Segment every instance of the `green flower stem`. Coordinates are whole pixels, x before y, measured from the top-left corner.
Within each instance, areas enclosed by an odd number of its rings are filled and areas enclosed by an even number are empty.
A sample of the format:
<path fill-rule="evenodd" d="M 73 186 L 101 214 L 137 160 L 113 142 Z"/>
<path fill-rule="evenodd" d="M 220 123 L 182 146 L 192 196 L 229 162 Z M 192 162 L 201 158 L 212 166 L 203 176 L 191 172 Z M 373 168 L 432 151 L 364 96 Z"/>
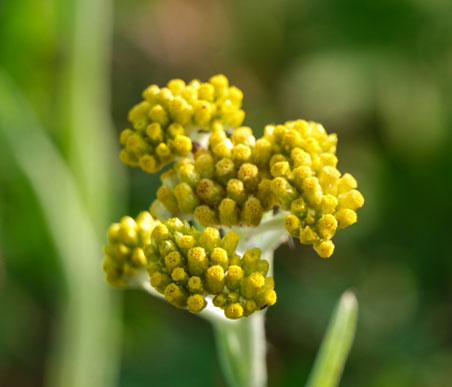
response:
<path fill-rule="evenodd" d="M 355 295 L 351 292 L 347 291 L 342 296 L 337 305 L 332 317 L 320 348 L 308 381 L 306 387 L 334 387 L 339 384 L 346 360 L 350 351 L 354 337 L 357 323 L 358 305 Z"/>
<path fill-rule="evenodd" d="M 267 376 L 266 365 L 266 345 L 264 321 L 265 317 L 265 312 L 257 312 L 248 317 L 242 318 L 232 323 L 229 322 L 225 323 L 217 322 L 213 323 L 217 346 L 218 355 L 227 381 L 230 387 L 262 387 L 266 385 Z"/>

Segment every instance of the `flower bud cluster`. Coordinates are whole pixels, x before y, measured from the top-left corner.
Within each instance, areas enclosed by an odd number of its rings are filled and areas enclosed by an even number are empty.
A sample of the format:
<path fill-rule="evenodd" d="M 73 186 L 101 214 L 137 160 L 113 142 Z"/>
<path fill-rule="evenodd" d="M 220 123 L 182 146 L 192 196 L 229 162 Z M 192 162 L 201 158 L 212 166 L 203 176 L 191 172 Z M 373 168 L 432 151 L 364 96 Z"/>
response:
<path fill-rule="evenodd" d="M 173 168 L 162 174 L 161 179 L 163 183 L 157 193 L 157 199 L 151 207 L 151 213 L 157 217 L 193 215 L 202 226 L 222 225 L 227 227 L 236 226 L 259 226 L 264 212 L 271 210 L 275 206 L 276 202 L 272 193 L 270 175 L 258 164 L 262 164 L 262 154 L 256 146 L 256 141 L 251 129 L 247 127 L 240 127 L 234 130 L 229 138 L 221 125 L 215 125 L 210 136 L 208 149 L 200 149 L 194 155 L 194 159 L 184 159 L 175 163 Z"/>
<path fill-rule="evenodd" d="M 149 262 L 148 270 L 150 277 L 151 285 L 167 299 L 172 305 L 183 309 L 187 308 L 193 313 L 200 313 L 207 306 L 207 297 L 211 298 L 214 306 L 221 308 L 227 318 L 236 319 L 273 305 L 276 301 L 273 278 L 266 277 L 269 267 L 268 261 L 260 258 L 260 249 L 253 249 L 246 251 L 242 258 L 235 253 L 239 238 L 235 232 L 227 232 L 221 239 L 219 231 L 215 228 L 207 227 L 201 232 L 190 226 L 188 222 L 174 217 L 158 224 L 152 232 L 151 243 L 145 246 L 144 250 Z"/>
<path fill-rule="evenodd" d="M 145 171 L 151 173 L 157 172 L 166 164 L 179 157 L 185 157 L 192 151 L 193 145 L 191 137 L 195 137 L 199 131 L 210 131 L 213 123 L 217 122 L 232 128 L 239 126 L 243 121 L 245 114 L 241 108 L 243 93 L 234 86 L 230 86 L 227 78 L 223 75 L 217 75 L 210 78 L 209 82 L 202 83 L 198 80 L 194 80 L 187 84 L 179 79 L 170 80 L 166 87 L 160 88 L 156 85 L 149 86 L 143 93 L 143 100 L 129 111 L 129 117 L 132 127 L 122 131 L 120 141 L 123 146 L 120 156 L 122 161 L 130 166 L 139 166 Z"/>
<path fill-rule="evenodd" d="M 151 212 L 155 217 L 166 218 L 173 216 L 194 216 L 202 226 L 220 225 L 228 227 L 235 226 L 258 226 L 264 213 L 276 207 L 288 212 L 284 224 L 288 232 L 305 244 L 311 244 L 321 257 L 330 257 L 335 249 L 332 239 L 337 229 L 347 227 L 357 221 L 356 210 L 363 205 L 365 199 L 357 189 L 357 181 L 348 173 L 342 175 L 337 168 L 336 146 L 337 138 L 335 134 L 327 134 L 323 126 L 317 123 L 299 120 L 287 122 L 283 125 L 268 125 L 262 138 L 256 140 L 248 126 L 235 129 L 229 139 L 221 125 L 214 126 L 209 141 L 209 148 L 197 150 L 193 159 L 184 159 L 176 163 L 172 169 L 162 175 L 163 186 L 157 191 L 157 199 L 151 207 Z"/>
<path fill-rule="evenodd" d="M 334 245 L 331 239 L 335 234 L 338 228 L 345 228 L 357 221 L 356 210 L 363 206 L 364 200 L 362 195 L 357 189 L 357 183 L 353 176 L 347 173 L 342 175 L 336 167 L 338 161 L 335 154 L 336 150 L 337 138 L 335 134 L 327 134 L 323 126 L 317 123 L 298 120 L 287 122 L 283 125 L 268 125 L 265 129 L 263 139 L 271 149 L 271 156 L 268 160 L 269 171 L 273 179 L 271 185 L 273 194 L 277 197 L 278 204 L 282 209 L 291 212 L 285 217 L 284 224 L 287 230 L 292 236 L 298 238 L 302 244 L 311 244 L 320 256 L 326 258 L 331 256 L 334 250 Z"/>
<path fill-rule="evenodd" d="M 103 264 L 103 268 L 106 274 L 107 282 L 113 286 L 120 287 L 127 286 L 130 279 L 136 276 L 140 270 L 146 270 L 147 264 L 147 260 L 143 248 L 150 243 L 152 230 L 159 223 L 151 217 L 149 212 L 143 211 L 134 219 L 128 216 L 123 217 L 119 223 L 113 223 L 108 230 L 108 244 L 105 248 L 105 258 Z"/>

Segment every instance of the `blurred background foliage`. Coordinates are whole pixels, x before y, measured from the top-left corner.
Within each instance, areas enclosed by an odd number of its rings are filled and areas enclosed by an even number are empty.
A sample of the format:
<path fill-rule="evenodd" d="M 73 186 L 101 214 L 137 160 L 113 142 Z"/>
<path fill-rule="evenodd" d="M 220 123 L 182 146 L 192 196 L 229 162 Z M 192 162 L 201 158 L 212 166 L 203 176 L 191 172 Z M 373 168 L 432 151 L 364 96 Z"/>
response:
<path fill-rule="evenodd" d="M 279 302 L 267 313 L 268 355 L 270 386 L 297 386 L 305 382 L 336 299 L 347 287 L 355 289 L 361 307 L 357 335 L 341 386 L 447 386 L 452 378 L 452 268 L 450 245 L 452 206 L 452 110 L 452 3 L 448 0 L 347 1 L 267 0 L 232 1 L 220 0 L 124 0 L 91 2 L 84 0 L 2 0 L 0 4 L 0 90 L 14 89 L 16 93 L 1 93 L 2 116 L 0 146 L 0 386 L 54 386 L 74 363 L 72 356 L 89 363 L 100 376 L 91 386 L 225 386 L 216 357 L 211 327 L 205 322 L 138 291 L 117 292 L 105 289 L 101 268 L 103 233 L 108 223 L 127 213 L 134 216 L 152 203 L 159 177 L 119 166 L 115 136 L 126 126 L 127 110 L 140 99 L 140 92 L 150 83 L 164 84 L 173 77 L 207 79 L 211 74 L 224 73 L 245 93 L 246 124 L 260 134 L 265 124 L 300 118 L 321 121 L 328 131 L 339 133 L 339 169 L 355 174 L 366 200 L 357 225 L 337 236 L 337 249 L 332 259 L 320 260 L 309 247 L 285 245 L 276 252 L 275 275 Z M 66 222 L 67 244 L 55 240 L 56 232 L 39 190 L 21 166 L 7 137 L 20 145 L 33 140 L 37 121 L 69 172 L 60 174 L 45 170 L 50 194 L 58 198 L 65 183 L 57 179 L 63 174 L 72 182 L 82 201 L 79 223 L 72 220 L 73 202 L 59 199 L 57 215 Z M 77 316 L 77 308 L 83 308 L 86 345 L 61 357 L 57 347 L 79 342 L 78 317 L 68 325 L 67 304 Z M 37 165 L 49 165 L 45 148 L 30 143 L 30 158 L 37 157 Z M 97 239 L 90 251 L 78 226 L 88 221 Z M 74 247 L 70 260 L 62 256 L 62 250 Z M 99 247 L 96 263 L 86 259 Z M 84 307 L 88 297 L 91 310 Z M 109 336 L 98 333 L 107 328 Z"/>

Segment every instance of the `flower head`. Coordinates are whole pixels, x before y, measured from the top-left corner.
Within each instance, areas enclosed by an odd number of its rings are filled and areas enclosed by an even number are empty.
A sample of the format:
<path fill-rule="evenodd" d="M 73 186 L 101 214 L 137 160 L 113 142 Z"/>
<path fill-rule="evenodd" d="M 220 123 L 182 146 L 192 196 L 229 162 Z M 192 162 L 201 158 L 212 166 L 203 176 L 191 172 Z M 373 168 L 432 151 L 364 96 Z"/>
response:
<path fill-rule="evenodd" d="M 120 141 L 123 146 L 120 157 L 122 161 L 131 166 L 139 166 L 145 171 L 151 173 L 159 171 L 163 166 L 177 158 L 188 156 L 193 148 L 193 142 L 201 133 L 210 131 L 213 124 L 217 123 L 233 128 L 239 126 L 243 121 L 245 113 L 241 108 L 243 93 L 234 86 L 230 86 L 227 78 L 223 75 L 215 75 L 207 83 L 194 80 L 187 84 L 179 79 L 170 80 L 166 87 L 161 88 L 156 85 L 149 86 L 143 93 L 143 100 L 131 109 L 128 118 L 133 127 L 122 130 Z"/>
<path fill-rule="evenodd" d="M 235 253 L 239 239 L 237 234 L 231 231 L 226 233 L 221 239 L 219 231 L 215 228 L 207 227 L 202 232 L 197 230 L 188 223 L 177 218 L 172 218 L 160 223 L 152 232 L 151 242 L 144 250 L 149 262 L 148 269 L 151 285 L 159 292 L 173 305 L 179 308 L 186 308 L 195 314 L 202 311 L 210 298 L 215 306 L 223 309 L 226 317 L 233 319 L 249 315 L 255 311 L 260 310 L 276 303 L 276 296 L 273 279 L 267 276 L 269 266 L 267 261 L 260 258 L 260 249 L 252 249 L 245 252 L 242 257 Z"/>
<path fill-rule="evenodd" d="M 152 214 L 157 217 L 183 216 L 196 219 L 202 226 L 258 226 L 265 212 L 276 209 L 287 212 L 284 225 L 290 234 L 305 244 L 312 244 L 320 257 L 330 257 L 334 250 L 334 245 L 331 240 L 338 228 L 344 228 L 356 222 L 357 218 L 356 210 L 364 204 L 364 198 L 357 189 L 356 180 L 349 174 L 342 175 L 337 168 L 336 146 L 337 138 L 335 134 L 328 134 L 319 123 L 298 120 L 279 125 L 268 125 L 262 138 L 256 140 L 249 127 L 236 128 L 229 137 L 220 125 L 211 132 L 208 149 L 201 149 L 196 152 L 193 159 L 184 159 L 176 163 L 173 168 L 161 176 L 163 186 L 157 191 L 157 199 L 151 207 Z"/>
<path fill-rule="evenodd" d="M 287 122 L 283 125 L 270 125 L 265 128 L 265 133 L 263 138 L 271 144 L 272 154 L 269 164 L 269 169 L 272 176 L 272 190 L 281 209 L 290 212 L 283 221 L 288 232 L 302 243 L 307 244 L 312 244 L 319 255 L 324 258 L 330 257 L 334 250 L 334 245 L 331 240 L 337 229 L 347 227 L 357 221 L 356 210 L 363 206 L 364 200 L 362 195 L 357 189 L 357 183 L 353 176 L 347 173 L 342 175 L 336 167 L 338 161 L 336 155 L 337 136 L 326 132 L 321 124 L 301 120 Z"/>
<path fill-rule="evenodd" d="M 119 223 L 113 223 L 108 230 L 108 244 L 105 248 L 105 258 L 103 264 L 103 268 L 106 274 L 106 279 L 112 286 L 121 287 L 127 286 L 132 279 L 140 272 L 145 272 L 148 264 L 143 248 L 150 243 L 152 230 L 158 223 L 147 211 L 143 211 L 134 219 L 128 216 L 123 217 Z"/>
<path fill-rule="evenodd" d="M 126 286 L 141 283 L 144 277 L 153 288 L 176 307 L 199 313 L 210 303 L 223 310 L 227 318 L 236 319 L 273 305 L 276 301 L 273 278 L 268 275 L 269 261 L 260 257 L 260 248 L 251 248 L 238 255 L 239 235 L 232 231 L 222 234 L 226 229 L 241 227 L 239 231 L 244 237 L 243 246 L 252 246 L 252 227 L 263 226 L 259 229 L 279 241 L 284 230 L 304 244 L 312 245 L 320 257 L 329 258 L 335 249 L 332 239 L 338 229 L 346 228 L 357 221 L 357 211 L 365 203 L 353 176 L 338 170 L 336 152 L 337 136 L 326 132 L 321 124 L 303 120 L 289 121 L 280 125 L 267 125 L 262 137 L 256 139 L 251 128 L 241 125 L 244 118 L 241 108 L 242 92 L 229 84 L 225 76 L 218 74 L 205 83 L 195 80 L 187 84 L 181 80 L 171 80 L 164 89 L 152 84 L 143 93 L 144 100 L 130 110 L 129 117 L 132 127 L 121 132 L 121 159 L 128 165 L 139 166 L 148 173 L 158 172 L 165 164 L 175 161 L 171 168 L 161 175 L 162 184 L 149 211 L 140 213 L 136 219 L 125 217 L 109 228 L 104 268 L 108 282 L 115 286 Z M 200 230 L 191 225 L 187 220 L 197 221 Z M 283 215 L 268 221 L 277 211 Z M 266 235 L 259 239 L 264 246 Z M 261 224 L 264 215 L 267 220 Z"/>

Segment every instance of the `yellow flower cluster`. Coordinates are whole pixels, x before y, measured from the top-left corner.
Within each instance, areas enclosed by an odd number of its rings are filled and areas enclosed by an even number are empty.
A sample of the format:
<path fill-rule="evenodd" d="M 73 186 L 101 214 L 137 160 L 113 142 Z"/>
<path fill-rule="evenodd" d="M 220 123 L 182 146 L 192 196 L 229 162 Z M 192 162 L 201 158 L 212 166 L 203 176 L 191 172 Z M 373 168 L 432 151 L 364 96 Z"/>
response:
<path fill-rule="evenodd" d="M 338 161 L 335 154 L 336 150 L 337 138 L 335 134 L 328 135 L 323 126 L 317 123 L 298 120 L 287 122 L 283 125 L 270 125 L 266 127 L 263 139 L 272 149 L 268 165 L 272 178 L 272 190 L 278 201 L 279 207 L 291 213 L 284 219 L 284 224 L 288 232 L 305 244 L 312 244 L 319 255 L 325 258 L 331 256 L 334 250 L 334 245 L 331 239 L 338 228 L 345 228 L 357 221 L 357 215 L 355 211 L 364 205 L 364 199 L 361 193 L 357 190 L 357 181 L 348 173 L 342 175 L 336 167 Z"/>
<path fill-rule="evenodd" d="M 260 224 L 264 212 L 271 210 L 276 203 L 271 190 L 271 181 L 268 173 L 258 167 L 262 154 L 256 147 L 256 142 L 250 128 L 246 127 L 237 128 L 229 138 L 221 125 L 215 125 L 210 136 L 208 149 L 201 149 L 196 152 L 193 160 L 187 158 L 175 163 L 174 167 L 161 175 L 163 184 L 157 192 L 157 199 L 151 207 L 151 213 L 157 217 L 193 215 L 200 224 L 204 226 L 222 225 L 229 227 L 238 225 L 245 226 L 256 226 Z"/>
<path fill-rule="evenodd" d="M 199 132 L 209 132 L 213 123 L 219 123 L 231 128 L 239 126 L 243 121 L 245 114 L 241 108 L 243 93 L 234 86 L 230 86 L 227 78 L 223 75 L 217 75 L 210 78 L 209 82 L 202 82 L 194 80 L 187 84 L 182 80 L 176 79 L 169 81 L 166 87 L 160 88 L 156 85 L 149 86 L 143 93 L 143 100 L 129 111 L 129 117 L 132 127 L 121 131 L 120 142 L 123 146 L 120 156 L 122 161 L 130 166 L 139 166 L 145 171 L 151 173 L 157 172 L 166 164 L 179 157 L 185 157 L 189 155 L 193 148 L 192 138 L 196 138 Z"/>
<path fill-rule="evenodd" d="M 357 189 L 356 180 L 349 174 L 341 175 L 337 168 L 336 146 L 337 138 L 335 134 L 327 134 L 323 126 L 317 123 L 299 120 L 287 122 L 283 125 L 268 125 L 262 138 L 256 140 L 248 126 L 235 129 L 229 139 L 221 125 L 214 126 L 209 141 L 209 148 L 197 150 L 193 159 L 184 159 L 175 163 L 174 167 L 161 176 L 163 184 L 157 192 L 157 200 L 151 205 L 151 214 L 160 218 L 193 215 L 202 226 L 220 225 L 228 227 L 235 226 L 258 226 L 264 213 L 276 207 L 289 213 L 285 219 L 284 224 L 288 232 L 305 244 L 312 244 L 319 255 L 326 258 L 332 255 L 335 246 L 331 240 L 338 228 L 344 228 L 356 222 L 357 218 L 356 210 L 364 204 L 363 196 Z"/>
<path fill-rule="evenodd" d="M 285 230 L 304 244 L 310 244 L 321 257 L 330 257 L 335 249 L 332 239 L 338 229 L 345 228 L 357 221 L 356 210 L 363 206 L 364 200 L 352 175 L 339 173 L 336 154 L 337 136 L 326 132 L 321 124 L 301 120 L 289 121 L 281 125 L 267 125 L 262 138 L 256 139 L 250 127 L 240 127 L 245 116 L 241 106 L 243 95 L 239 89 L 230 86 L 226 76 L 216 75 L 205 83 L 195 80 L 187 84 L 181 80 L 171 80 L 164 89 L 152 84 L 143 93 L 143 101 L 130 110 L 129 119 L 134 128 L 122 131 L 120 139 L 122 145 L 121 158 L 128 165 L 141 167 L 146 172 L 153 173 L 169 162 L 177 160 L 171 168 L 161 175 L 162 184 L 149 212 L 141 212 L 136 219 L 125 217 L 110 227 L 103 266 L 109 283 L 115 286 L 129 286 L 132 280 L 142 281 L 140 274 L 148 275 L 151 285 L 173 305 L 197 313 L 205 308 L 209 299 L 231 319 L 247 316 L 276 302 L 273 278 L 267 277 L 269 262 L 260 258 L 260 249 L 249 249 L 241 257 L 236 254 L 239 236 L 231 231 L 220 237 L 220 232 L 211 226 L 258 227 L 265 212 L 278 211 L 283 213 Z M 199 231 L 178 217 L 197 220 L 206 229 Z M 202 137 L 209 140 L 197 142 Z"/>
<path fill-rule="evenodd" d="M 116 287 L 123 287 L 128 285 L 130 279 L 134 277 L 141 270 L 146 270 L 147 266 L 147 259 L 142 248 L 150 243 L 152 230 L 159 223 L 151 217 L 149 212 L 143 211 L 134 219 L 128 216 L 123 217 L 119 223 L 113 223 L 108 230 L 108 240 L 109 244 L 105 248 L 105 258 L 103 264 L 103 268 L 106 274 L 107 282 Z"/>
<path fill-rule="evenodd" d="M 158 291 L 173 305 L 179 308 L 187 309 L 194 313 L 200 313 L 207 304 L 206 296 L 210 296 L 214 305 L 223 309 L 226 317 L 232 319 L 236 319 L 272 305 L 276 302 L 276 294 L 274 290 L 274 282 L 272 277 L 266 277 L 269 267 L 268 261 L 260 258 L 260 249 L 253 249 L 246 251 L 242 258 L 235 253 L 239 238 L 237 234 L 231 231 L 226 233 L 222 239 L 219 232 L 216 228 L 207 227 L 201 232 L 178 218 L 172 218 L 157 225 L 152 232 L 151 243 L 145 246 L 144 250 L 149 262 L 148 270 L 152 286 Z"/>

